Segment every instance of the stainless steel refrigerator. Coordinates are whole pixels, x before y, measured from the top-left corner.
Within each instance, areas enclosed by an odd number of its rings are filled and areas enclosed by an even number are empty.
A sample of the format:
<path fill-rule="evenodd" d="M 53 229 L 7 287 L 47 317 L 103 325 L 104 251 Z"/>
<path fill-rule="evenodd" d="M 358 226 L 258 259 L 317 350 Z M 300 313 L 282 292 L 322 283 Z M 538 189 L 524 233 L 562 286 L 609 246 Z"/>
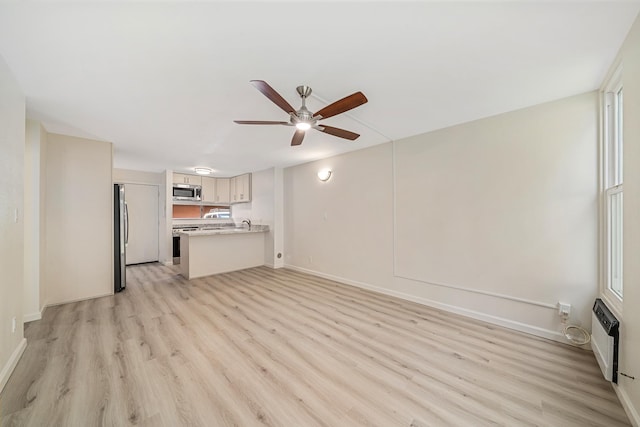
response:
<path fill-rule="evenodd" d="M 125 189 L 124 184 L 114 184 L 114 271 L 114 292 L 120 292 L 126 288 L 126 249 L 128 238 L 129 230 L 127 205 L 125 199 Z"/>

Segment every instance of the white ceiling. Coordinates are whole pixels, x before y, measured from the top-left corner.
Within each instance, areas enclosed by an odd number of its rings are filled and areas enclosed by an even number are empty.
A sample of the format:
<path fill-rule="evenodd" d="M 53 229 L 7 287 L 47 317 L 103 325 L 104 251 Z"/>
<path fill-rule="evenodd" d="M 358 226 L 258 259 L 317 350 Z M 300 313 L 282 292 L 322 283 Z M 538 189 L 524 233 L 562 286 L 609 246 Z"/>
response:
<path fill-rule="evenodd" d="M 75 2 L 0 2 L 0 54 L 9 65 L 26 95 L 28 117 L 42 121 L 48 131 L 114 142 L 114 167 L 153 171 L 168 169 L 187 171 L 196 166 L 211 166 L 220 177 L 305 162 L 584 92 L 598 88 L 640 8 L 639 1 L 481 2 L 270 2 Z M 288 120 L 287 115 L 248 83 L 252 79 L 264 79 L 296 108 L 301 104 L 294 87 L 305 83 L 315 91 L 307 104 L 312 112 L 360 89 L 370 102 L 345 114 L 327 119 L 324 123 L 362 134 L 355 143 L 311 130 L 300 147 L 289 147 L 294 128 L 282 126 L 240 126 L 232 120 Z"/>

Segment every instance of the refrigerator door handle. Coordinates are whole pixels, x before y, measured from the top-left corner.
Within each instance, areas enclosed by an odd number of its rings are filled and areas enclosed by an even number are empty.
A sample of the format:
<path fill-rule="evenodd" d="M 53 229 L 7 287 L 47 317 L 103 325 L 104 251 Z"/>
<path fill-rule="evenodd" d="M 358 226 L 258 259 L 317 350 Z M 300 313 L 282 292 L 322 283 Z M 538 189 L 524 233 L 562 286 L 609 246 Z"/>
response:
<path fill-rule="evenodd" d="M 128 206 L 125 200 L 124 204 L 125 222 L 125 245 L 128 244 L 129 230 L 129 223 Z"/>

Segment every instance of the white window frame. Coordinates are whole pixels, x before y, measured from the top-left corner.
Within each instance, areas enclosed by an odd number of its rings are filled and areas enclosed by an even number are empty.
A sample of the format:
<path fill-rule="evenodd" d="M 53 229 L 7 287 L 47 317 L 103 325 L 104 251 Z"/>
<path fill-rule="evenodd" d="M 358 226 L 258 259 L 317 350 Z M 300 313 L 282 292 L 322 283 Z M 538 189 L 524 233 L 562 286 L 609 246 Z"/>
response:
<path fill-rule="evenodd" d="M 623 153 L 622 124 L 623 116 L 620 115 L 618 100 L 623 87 L 622 80 L 622 68 L 620 64 L 607 81 L 602 93 L 602 103 L 601 116 L 602 120 L 601 145 L 601 167 L 600 216 L 601 238 L 600 242 L 601 276 L 601 294 L 610 307 L 621 317 L 622 313 L 622 301 L 625 289 L 622 285 L 622 296 L 612 289 L 612 276 L 614 272 L 611 257 L 613 249 L 611 235 L 612 234 L 610 213 L 612 196 L 623 193 Z M 620 260 L 620 268 L 623 260 Z M 617 116 L 620 120 L 616 121 Z"/>
<path fill-rule="evenodd" d="M 619 265 L 616 266 L 612 265 L 613 258 L 618 249 L 614 247 L 613 235 L 618 230 L 613 230 L 615 219 L 611 217 L 613 197 L 617 195 L 621 196 L 619 210 L 623 210 L 623 186 L 620 184 L 606 189 L 605 193 L 606 213 L 605 212 L 606 220 L 606 276 L 605 289 L 609 299 L 614 298 L 621 302 L 623 298 L 623 259 L 619 259 Z M 623 246 L 623 218 L 622 213 L 618 219 L 622 221 L 618 225 L 620 234 L 618 237 L 620 246 Z M 617 288 L 614 282 L 619 274 L 621 292 L 620 294 L 613 288 Z M 622 257 L 622 249 L 619 256 Z"/>

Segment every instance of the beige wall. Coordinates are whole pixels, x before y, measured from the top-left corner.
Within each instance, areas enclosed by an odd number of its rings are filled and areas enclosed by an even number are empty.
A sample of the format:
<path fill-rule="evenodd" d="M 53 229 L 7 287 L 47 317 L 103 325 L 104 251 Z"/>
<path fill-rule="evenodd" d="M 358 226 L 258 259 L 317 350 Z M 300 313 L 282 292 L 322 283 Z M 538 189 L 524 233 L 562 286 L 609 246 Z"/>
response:
<path fill-rule="evenodd" d="M 164 177 L 163 173 L 157 173 L 133 170 L 113 168 L 113 183 L 126 183 L 149 184 L 161 185 L 164 186 Z"/>
<path fill-rule="evenodd" d="M 618 390 L 632 415 L 636 426 L 640 426 L 640 263 L 637 258 L 640 253 L 640 224 L 639 220 L 640 210 L 640 147 L 640 17 L 638 17 L 629 33 L 621 51 L 623 70 L 624 102 L 624 219 L 624 270 L 623 274 L 624 286 L 623 310 L 620 333 L 620 348 L 619 371 L 635 377 L 635 381 L 620 375 Z"/>
<path fill-rule="evenodd" d="M 40 125 L 41 136 L 40 134 L 40 167 L 39 178 L 40 182 L 39 189 L 39 205 L 40 209 L 39 216 L 39 301 L 40 314 L 44 310 L 46 302 L 46 255 L 47 247 L 46 243 L 47 217 L 46 213 L 47 177 L 47 164 L 46 160 L 47 144 L 47 131 Z"/>
<path fill-rule="evenodd" d="M 112 208 L 112 144 L 80 138 L 54 134 L 48 134 L 47 139 L 46 162 L 46 186 L 45 209 L 46 214 L 45 253 L 46 287 L 45 304 L 56 304 L 107 295 L 113 293 Z"/>
<path fill-rule="evenodd" d="M 23 198 L 25 122 L 25 99 L 16 81 L 2 57 L 0 59 L 0 209 L 0 392 L 4 386 L 26 345 L 23 332 L 23 320 L 24 236 Z M 12 332 L 12 319 L 16 319 L 16 331 Z"/>
<path fill-rule="evenodd" d="M 573 305 L 571 323 L 590 327 L 590 308 L 597 294 L 597 139 L 598 99 L 596 91 L 406 139 L 397 143 L 395 154 L 396 250 L 394 259 L 396 276 L 419 281 L 429 287 L 433 284 L 454 288 L 467 288 L 495 300 L 487 308 L 470 301 L 464 303 L 467 309 L 516 320 L 555 332 L 559 331 L 556 303 L 560 301 Z M 536 308 L 530 319 L 510 311 L 530 308 L 530 304 Z M 451 298 L 442 302 L 460 305 L 459 298 Z M 432 292 L 426 289 L 423 295 L 430 299 Z"/>
<path fill-rule="evenodd" d="M 282 245 L 281 241 L 282 229 L 281 222 L 277 220 L 277 215 L 281 215 L 276 207 L 282 200 L 277 196 L 282 193 L 275 190 L 282 185 L 282 169 L 271 168 L 266 170 L 252 173 L 252 201 L 248 203 L 231 204 L 231 210 L 233 218 L 237 221 L 241 221 L 244 219 L 250 219 L 253 223 L 268 225 L 270 230 L 265 236 L 265 265 L 273 267 L 282 267 L 282 259 L 277 258 L 277 253 L 282 251 Z"/>
<path fill-rule="evenodd" d="M 25 255 L 24 278 L 24 321 L 27 322 L 40 319 L 43 306 L 43 300 L 40 295 L 44 293 L 43 279 L 44 275 L 42 253 L 45 247 L 44 234 L 45 215 L 44 204 L 45 185 L 44 172 L 44 164 L 46 149 L 46 132 L 38 121 L 26 120 L 25 150 L 24 189 L 24 216 L 25 244 L 24 251 Z"/>
<path fill-rule="evenodd" d="M 284 182 L 285 265 L 359 282 L 383 288 L 392 288 L 393 240 L 392 144 L 384 144 L 378 146 L 338 156 L 285 169 Z M 333 172 L 329 182 L 320 182 L 317 177 L 318 170 L 329 167 Z"/>
<path fill-rule="evenodd" d="M 285 169 L 285 253 L 286 265 L 561 341 L 561 326 L 555 305 L 560 300 L 574 305 L 571 321 L 589 328 L 589 311 L 597 292 L 597 93 L 590 93 L 501 115 L 295 167 Z M 330 167 L 334 172 L 329 182 L 321 183 L 314 175 L 321 167 Z"/>

